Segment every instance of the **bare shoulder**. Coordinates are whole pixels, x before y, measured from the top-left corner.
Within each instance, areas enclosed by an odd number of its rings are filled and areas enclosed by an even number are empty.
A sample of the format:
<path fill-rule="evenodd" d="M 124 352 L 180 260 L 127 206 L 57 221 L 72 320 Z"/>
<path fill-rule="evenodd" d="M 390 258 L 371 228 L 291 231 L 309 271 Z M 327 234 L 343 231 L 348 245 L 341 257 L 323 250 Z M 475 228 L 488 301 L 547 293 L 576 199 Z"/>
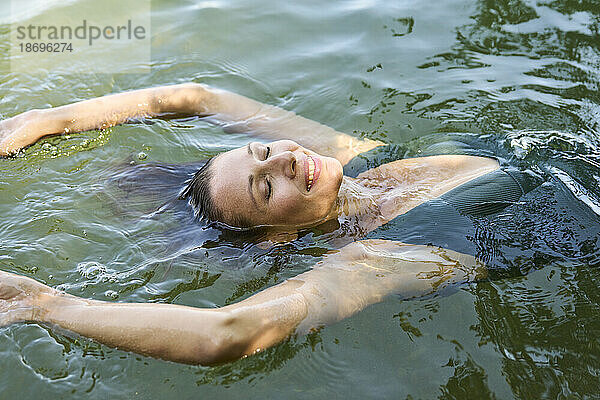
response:
<path fill-rule="evenodd" d="M 429 156 L 403 159 L 391 162 L 361 173 L 358 177 L 363 177 L 370 176 L 382 173 L 389 173 L 395 171 L 422 171 L 427 170 L 440 172 L 448 170 L 467 170 L 472 171 L 481 169 L 488 171 L 492 171 L 499 168 L 499 164 L 495 159 L 484 157 L 464 155 L 437 155 L 435 156 Z"/>
<path fill-rule="evenodd" d="M 490 158 L 464 155 L 441 155 L 398 160 L 361 173 L 356 179 L 361 184 L 380 192 L 377 200 L 381 216 L 374 228 L 415 207 L 429 200 L 440 196 L 474 179 L 499 169 L 498 161 Z"/>
<path fill-rule="evenodd" d="M 495 159 L 483 157 L 463 155 L 439 155 L 433 156 L 403 159 L 388 163 L 364 172 L 358 175 L 357 179 L 376 180 L 393 180 L 404 185 L 417 184 L 427 185 L 428 184 L 438 184 L 451 179 L 455 181 L 458 185 L 499 168 L 499 164 Z"/>

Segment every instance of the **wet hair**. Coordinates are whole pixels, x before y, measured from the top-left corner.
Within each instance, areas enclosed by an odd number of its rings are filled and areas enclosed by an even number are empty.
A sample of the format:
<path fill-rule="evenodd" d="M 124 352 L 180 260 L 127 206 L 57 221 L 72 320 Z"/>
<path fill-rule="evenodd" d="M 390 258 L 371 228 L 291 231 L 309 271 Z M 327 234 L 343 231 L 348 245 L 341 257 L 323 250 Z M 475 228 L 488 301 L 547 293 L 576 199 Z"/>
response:
<path fill-rule="evenodd" d="M 196 218 L 213 221 L 223 221 L 223 214 L 219 209 L 213 199 L 210 188 L 210 182 L 214 174 L 211 167 L 215 158 L 213 157 L 208 159 L 204 165 L 196 172 L 191 180 L 179 195 L 179 199 L 183 200 L 187 200 L 194 210 Z"/>
<path fill-rule="evenodd" d="M 189 218 L 193 212 L 193 218 L 206 223 L 217 222 L 224 224 L 221 228 L 248 228 L 253 226 L 247 221 L 233 212 L 229 221 L 225 221 L 225 215 L 215 201 L 211 188 L 211 181 L 215 173 L 214 164 L 215 157 L 190 163 L 179 164 L 147 163 L 133 166 L 129 163 L 125 163 L 109 173 L 109 177 L 104 182 L 104 194 L 113 199 L 112 203 L 117 211 L 123 214 L 137 215 L 138 210 L 141 216 L 153 216 L 167 211 L 174 212 L 184 218 Z"/>
<path fill-rule="evenodd" d="M 231 221 L 225 221 L 225 216 L 216 203 L 211 193 L 210 182 L 215 173 L 212 166 L 216 156 L 208 159 L 204 165 L 196 172 L 191 180 L 183 190 L 179 196 L 180 200 L 187 200 L 194 210 L 195 216 L 199 219 L 207 221 L 214 221 L 224 223 L 230 228 L 252 228 L 253 226 L 249 221 L 234 213 L 231 217 Z"/>

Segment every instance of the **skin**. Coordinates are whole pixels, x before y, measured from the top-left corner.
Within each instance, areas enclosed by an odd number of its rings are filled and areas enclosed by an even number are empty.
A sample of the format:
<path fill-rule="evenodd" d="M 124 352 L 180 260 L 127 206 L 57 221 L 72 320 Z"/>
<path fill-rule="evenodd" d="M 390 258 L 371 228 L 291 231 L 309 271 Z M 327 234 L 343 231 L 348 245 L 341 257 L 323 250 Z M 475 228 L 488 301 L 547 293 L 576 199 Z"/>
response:
<path fill-rule="evenodd" d="M 292 112 L 258 102 L 234 93 L 194 83 L 183 84 L 138 90 L 105 96 L 50 109 L 38 110 L 31 110 L 0 122 L 0 156 L 10 155 L 46 136 L 80 132 L 95 129 L 104 129 L 133 120 L 152 117 L 171 117 L 197 115 L 222 126 L 227 132 L 246 132 L 265 140 L 275 140 L 294 138 L 305 146 L 316 149 L 323 155 L 337 158 L 343 165 L 357 155 L 384 144 L 376 141 L 358 139 L 311 120 L 299 116 Z"/>
<path fill-rule="evenodd" d="M 233 150 L 220 155 L 214 160 L 212 167 L 214 172 L 210 187 L 212 197 L 223 213 L 226 222 L 231 222 L 237 217 L 247 221 L 250 226 L 268 225 L 283 226 L 310 226 L 324 220 L 332 214 L 343 175 L 342 165 L 336 158 L 322 156 L 305 148 L 294 142 L 287 139 L 266 144 L 251 142 L 248 146 Z M 306 176 L 308 169 L 307 154 L 320 160 L 322 167 L 318 178 L 308 191 Z"/>
<path fill-rule="evenodd" d="M 213 163 L 213 177 L 211 181 L 211 195 L 224 215 L 225 222 L 235 225 L 236 219 L 241 218 L 251 226 L 268 225 L 294 231 L 297 227 L 312 226 L 330 218 L 357 217 L 362 231 L 366 233 L 380 226 L 426 201 L 439 196 L 475 178 L 495 170 L 500 166 L 495 160 L 480 157 L 456 155 L 435 156 L 398 160 L 364 172 L 356 178 L 344 177 L 341 163 L 335 158 L 322 156 L 288 139 L 264 144 L 251 141 L 247 146 L 229 151 L 218 156 Z M 305 175 L 307 154 L 320 159 L 323 166 L 319 178 L 308 192 Z"/>
<path fill-rule="evenodd" d="M 185 84 L 121 93 L 46 110 L 33 110 L 0 122 L 0 155 L 10 155 L 46 136 L 104 128 L 139 118 L 198 115 L 224 126 L 227 131 L 245 131 L 271 143 L 251 142 L 248 146 L 218 155 L 213 165 L 214 175 L 210 185 L 211 193 L 227 220 L 237 216 L 254 225 L 270 225 L 288 230 L 315 224 L 330 218 L 346 219 L 355 223 L 359 237 L 403 213 L 464 183 L 498 168 L 497 162 L 486 158 L 450 155 L 399 160 L 362 173 L 355 179 L 342 176 L 342 166 L 358 154 L 384 144 L 376 141 L 358 139 L 276 107 L 266 105 L 233 93 L 196 84 Z M 214 364 L 249 355 L 275 344 L 294 334 L 301 334 L 347 317 L 393 293 L 409 298 L 430 294 L 450 285 L 474 280 L 486 275 L 483 265 L 470 256 L 435 247 L 412 245 L 382 240 L 357 240 L 327 255 L 309 271 L 258 293 L 241 302 L 216 309 L 202 309 L 166 304 L 113 303 L 83 299 L 61 292 L 28 278 L 0 271 L 0 325 L 29 321 L 59 326 L 111 346 L 173 361 L 197 364 Z M 306 178 L 307 156 L 321 160 L 321 173 L 309 191 Z M 299 141 L 282 140 L 282 133 Z M 317 149 L 318 154 L 305 147 Z"/>
<path fill-rule="evenodd" d="M 400 293 L 406 299 L 435 293 L 449 286 L 485 277 L 485 267 L 471 256 L 435 247 L 412 245 L 383 240 L 366 240 L 352 243 L 328 255 L 311 270 L 235 304 L 215 309 L 203 309 L 167 304 L 113 303 L 84 299 L 57 291 L 32 279 L 0 271 L 0 326 L 17 322 L 31 321 L 59 326 L 113 347 L 183 363 L 211 365 L 233 360 L 256 352 L 278 343 L 294 333 L 302 334 L 346 318 L 393 293 Z"/>

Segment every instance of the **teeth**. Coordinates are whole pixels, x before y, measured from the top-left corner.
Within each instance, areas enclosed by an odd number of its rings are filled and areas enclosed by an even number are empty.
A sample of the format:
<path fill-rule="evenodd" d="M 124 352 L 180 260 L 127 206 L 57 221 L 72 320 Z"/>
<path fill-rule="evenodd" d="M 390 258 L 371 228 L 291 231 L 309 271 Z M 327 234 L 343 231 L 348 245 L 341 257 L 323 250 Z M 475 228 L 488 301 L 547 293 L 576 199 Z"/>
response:
<path fill-rule="evenodd" d="M 310 156 L 307 158 L 308 162 L 308 179 L 307 190 L 310 191 L 313 182 L 315 165 L 314 166 L 314 161 Z"/>

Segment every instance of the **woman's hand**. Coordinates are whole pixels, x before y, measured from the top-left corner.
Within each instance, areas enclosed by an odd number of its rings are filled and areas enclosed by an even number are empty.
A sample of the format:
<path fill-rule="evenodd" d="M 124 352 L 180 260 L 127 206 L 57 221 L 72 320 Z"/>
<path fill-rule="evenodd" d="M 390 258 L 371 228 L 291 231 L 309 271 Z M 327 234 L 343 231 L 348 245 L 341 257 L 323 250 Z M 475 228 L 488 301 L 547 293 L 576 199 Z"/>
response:
<path fill-rule="evenodd" d="M 80 111 L 77 107 L 69 106 L 62 106 L 60 107 L 45 109 L 36 109 L 25 112 L 8 119 L 0 121 L 0 157 L 15 154 L 20 150 L 36 142 L 44 136 L 60 134 L 73 133 L 94 128 L 94 126 L 82 128 L 75 124 L 75 118 L 71 115 L 76 115 Z"/>
<path fill-rule="evenodd" d="M 47 286 L 32 279 L 2 271 L 0 271 L 0 326 L 5 326 L 17 322 L 32 321 L 36 321 L 41 317 L 43 297 L 51 297 L 55 290 Z"/>
<path fill-rule="evenodd" d="M 8 119 L 0 121 L 0 156 L 5 156 L 14 154 L 23 148 L 34 143 L 43 136 L 53 133 L 59 133 L 51 131 L 58 129 L 57 125 L 53 119 L 45 119 L 44 110 L 31 110 Z"/>

